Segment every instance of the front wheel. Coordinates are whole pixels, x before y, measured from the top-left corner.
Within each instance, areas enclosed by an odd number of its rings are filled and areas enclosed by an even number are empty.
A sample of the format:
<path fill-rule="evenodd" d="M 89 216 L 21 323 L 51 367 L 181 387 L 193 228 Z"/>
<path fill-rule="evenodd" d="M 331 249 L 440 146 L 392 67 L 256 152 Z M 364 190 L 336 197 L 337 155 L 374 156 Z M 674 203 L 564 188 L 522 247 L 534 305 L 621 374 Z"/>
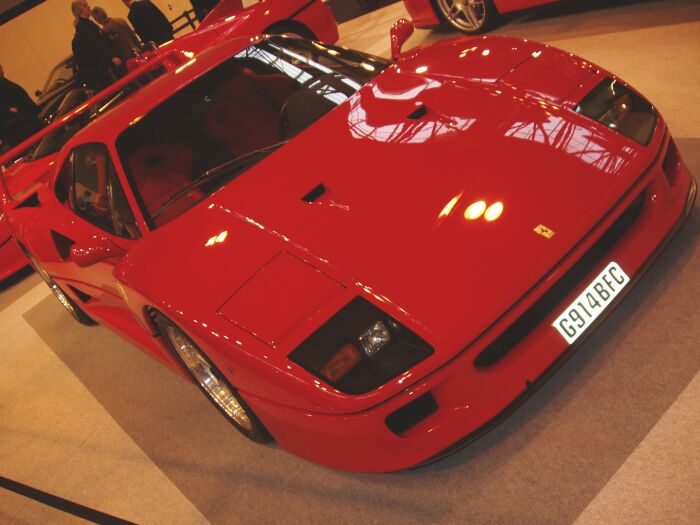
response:
<path fill-rule="evenodd" d="M 469 34 L 477 34 L 486 31 L 494 26 L 499 18 L 499 14 L 492 0 L 434 0 L 436 5 L 443 20 L 453 27 L 462 32 Z"/>
<path fill-rule="evenodd" d="M 156 314 L 155 321 L 164 340 L 206 396 L 238 431 L 249 439 L 257 443 L 264 443 L 271 442 L 272 438 L 263 425 L 233 387 L 218 369 L 188 336 L 167 318 L 160 314 Z"/>

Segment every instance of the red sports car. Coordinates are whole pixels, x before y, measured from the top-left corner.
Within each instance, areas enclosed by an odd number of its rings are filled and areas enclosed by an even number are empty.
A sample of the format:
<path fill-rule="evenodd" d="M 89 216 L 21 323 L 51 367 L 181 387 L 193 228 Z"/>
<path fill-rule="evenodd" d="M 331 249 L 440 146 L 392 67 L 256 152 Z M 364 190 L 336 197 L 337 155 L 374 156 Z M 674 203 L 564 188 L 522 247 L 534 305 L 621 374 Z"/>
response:
<path fill-rule="evenodd" d="M 102 116 L 99 110 L 112 102 L 109 93 L 71 115 L 92 114 L 94 120 L 66 142 L 49 173 L 5 181 L 4 209 L 17 240 L 67 309 L 81 322 L 100 321 L 165 364 L 191 378 L 238 431 L 258 443 L 275 438 L 282 448 L 316 462 L 344 470 L 391 471 L 430 461 L 476 437 L 525 396 L 592 331 L 628 291 L 691 212 L 696 188 L 657 109 L 624 81 L 578 57 L 539 43 L 500 37 L 447 40 L 400 54 L 394 62 L 331 45 L 285 37 L 272 36 L 228 40 L 197 53 L 174 51 L 151 62 L 113 88 L 118 91 L 149 72 L 156 77 Z"/>
<path fill-rule="evenodd" d="M 255 3 L 247 2 L 245 8 L 243 0 L 221 0 L 205 18 L 198 27 L 199 32 L 206 28 L 218 25 L 222 22 L 230 24 L 235 34 L 292 34 L 311 39 L 334 43 L 338 38 L 337 26 L 331 10 L 320 0 L 261 0 Z"/>
<path fill-rule="evenodd" d="M 501 14 L 552 2 L 556 0 L 404 0 L 404 3 L 416 26 L 421 27 L 436 26 L 445 23 L 465 33 L 475 34 L 491 29 L 497 22 Z"/>

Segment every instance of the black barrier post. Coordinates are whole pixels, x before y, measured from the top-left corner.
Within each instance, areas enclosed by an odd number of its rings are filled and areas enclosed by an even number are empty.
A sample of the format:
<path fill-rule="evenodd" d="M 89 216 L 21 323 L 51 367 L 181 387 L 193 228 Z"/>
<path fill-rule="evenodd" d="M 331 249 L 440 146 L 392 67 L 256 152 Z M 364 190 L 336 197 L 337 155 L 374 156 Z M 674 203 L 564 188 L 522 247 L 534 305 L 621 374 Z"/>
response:
<path fill-rule="evenodd" d="M 194 13 L 194 9 L 183 11 L 183 14 L 169 22 L 173 28 L 173 33 L 175 34 L 179 32 L 189 26 L 194 30 L 196 27 L 196 23 L 197 19 Z M 180 26 L 176 26 L 181 20 L 185 20 Z"/>
<path fill-rule="evenodd" d="M 12 480 L 0 476 L 0 487 L 1 487 L 66 513 L 85 519 L 94 523 L 110 525 L 137 525 L 132 522 L 110 515 L 34 488 Z"/>

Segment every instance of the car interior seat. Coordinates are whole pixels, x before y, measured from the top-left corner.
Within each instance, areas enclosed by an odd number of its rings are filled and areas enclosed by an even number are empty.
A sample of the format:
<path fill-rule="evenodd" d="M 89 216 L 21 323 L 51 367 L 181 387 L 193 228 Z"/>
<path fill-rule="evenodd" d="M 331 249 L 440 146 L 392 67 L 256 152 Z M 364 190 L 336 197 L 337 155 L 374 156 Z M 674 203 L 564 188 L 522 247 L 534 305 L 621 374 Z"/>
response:
<path fill-rule="evenodd" d="M 183 145 L 166 143 L 162 144 L 139 144 L 128 157 L 127 164 L 142 201 L 149 215 L 153 217 L 169 199 L 192 184 L 193 178 L 193 153 L 191 149 Z M 178 215 L 185 209 L 190 207 L 204 196 L 201 190 L 195 188 L 182 198 L 180 203 L 175 204 L 156 218 L 156 224 L 162 224 L 174 216 Z"/>
<path fill-rule="evenodd" d="M 260 74 L 246 67 L 222 86 L 215 95 L 203 119 L 203 130 L 208 137 L 226 148 L 234 158 L 278 142 L 283 139 L 280 132 L 280 114 L 284 103 L 297 85 L 293 80 L 282 74 Z"/>

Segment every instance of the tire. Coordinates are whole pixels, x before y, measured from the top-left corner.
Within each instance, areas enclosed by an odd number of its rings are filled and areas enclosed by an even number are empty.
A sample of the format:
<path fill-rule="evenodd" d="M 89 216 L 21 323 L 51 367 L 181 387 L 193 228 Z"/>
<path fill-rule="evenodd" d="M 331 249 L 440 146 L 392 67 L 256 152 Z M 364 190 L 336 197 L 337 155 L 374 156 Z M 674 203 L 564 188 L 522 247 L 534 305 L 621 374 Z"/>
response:
<path fill-rule="evenodd" d="M 197 345 L 179 328 L 171 321 L 161 314 L 155 313 L 154 320 L 164 341 L 194 381 L 209 400 L 236 429 L 253 442 L 260 443 L 268 443 L 273 439 L 262 423 L 232 385 Z"/>
<path fill-rule="evenodd" d="M 282 21 L 274 24 L 266 29 L 264 33 L 269 34 L 298 37 L 309 40 L 317 40 L 316 35 L 307 27 L 300 23 L 292 21 Z"/>
<path fill-rule="evenodd" d="M 28 258 L 35 271 L 39 274 L 49 287 L 59 301 L 72 317 L 79 323 L 88 326 L 96 325 L 97 323 L 82 310 L 71 297 L 66 294 L 55 282 L 52 278 L 35 258 L 20 243 L 20 246 Z"/>
<path fill-rule="evenodd" d="M 446 24 L 466 34 L 478 34 L 487 31 L 495 26 L 500 16 L 492 0 L 433 0 L 436 9 L 439 15 Z"/>

